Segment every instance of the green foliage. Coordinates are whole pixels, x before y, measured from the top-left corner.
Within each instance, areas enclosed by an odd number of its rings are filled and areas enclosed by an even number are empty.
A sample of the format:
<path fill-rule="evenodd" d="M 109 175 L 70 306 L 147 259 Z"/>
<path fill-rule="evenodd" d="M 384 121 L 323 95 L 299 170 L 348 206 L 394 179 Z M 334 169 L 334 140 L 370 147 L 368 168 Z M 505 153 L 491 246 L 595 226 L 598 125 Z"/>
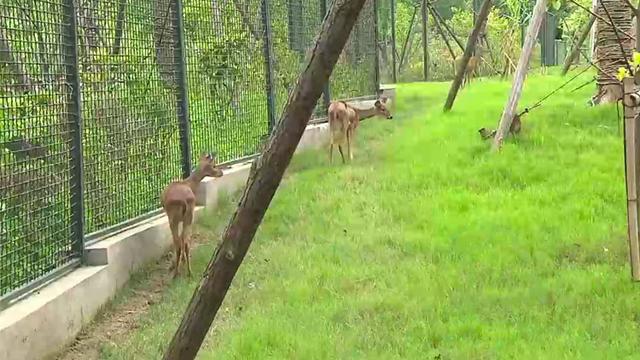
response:
<path fill-rule="evenodd" d="M 502 74 L 509 63 L 514 68 L 520 56 L 523 33 L 527 26 L 535 3 L 528 0 L 502 0 L 495 3 L 489 15 L 486 31 L 489 48 L 485 46 L 482 54 L 483 60 L 477 75 L 484 76 Z M 398 62 L 400 60 L 405 42 L 412 45 L 406 49 L 405 62 L 399 69 L 399 80 L 404 83 L 423 79 L 422 26 L 421 14 L 419 10 L 414 25 L 413 37 L 407 42 L 414 6 L 412 1 L 398 1 L 396 16 Z M 454 75 L 454 61 L 431 16 L 428 23 L 429 80 L 434 81 L 451 80 Z M 551 9 L 557 18 L 564 42 L 558 45 L 570 47 L 573 36 L 588 20 L 588 13 L 574 5 L 555 2 Z M 448 16 L 443 16 L 464 47 L 473 27 L 472 0 L 464 0 L 449 8 Z M 541 46 L 537 43 L 530 66 L 535 68 L 540 66 Z M 456 57 L 460 58 L 463 52 L 452 38 L 447 34 L 448 39 Z M 579 3 L 588 8 L 591 4 L 589 0 L 579 0 Z"/>

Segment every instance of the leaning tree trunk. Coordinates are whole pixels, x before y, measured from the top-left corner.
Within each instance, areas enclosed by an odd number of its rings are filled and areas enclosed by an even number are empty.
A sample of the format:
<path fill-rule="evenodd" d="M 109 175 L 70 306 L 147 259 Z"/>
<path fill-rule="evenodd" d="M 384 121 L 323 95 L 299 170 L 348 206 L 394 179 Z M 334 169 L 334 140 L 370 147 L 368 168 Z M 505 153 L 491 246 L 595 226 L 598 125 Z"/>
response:
<path fill-rule="evenodd" d="M 618 81 L 610 76 L 616 74 L 620 67 L 626 66 L 625 58 L 631 59 L 634 40 L 627 37 L 624 32 L 631 33 L 632 21 L 632 11 L 623 0 L 599 0 L 597 10 L 597 14 L 603 18 L 608 20 L 610 14 L 613 23 L 616 27 L 617 31 L 611 26 L 603 21 L 597 21 L 596 34 L 596 61 L 600 68 L 597 80 L 598 87 L 598 91 L 593 100 L 594 104 L 603 104 L 615 102 L 622 97 L 622 92 Z M 621 46 L 618 40 L 619 37 L 621 41 Z M 621 53 L 624 48 L 624 55 Z"/>
<path fill-rule="evenodd" d="M 475 72 L 479 77 L 480 71 L 480 65 L 485 62 L 483 61 L 485 53 L 487 49 L 485 49 L 485 45 L 487 42 L 487 28 L 488 16 L 482 23 L 480 29 L 480 33 L 479 33 L 473 56 L 477 57 L 478 61 L 478 65 L 476 68 Z"/>

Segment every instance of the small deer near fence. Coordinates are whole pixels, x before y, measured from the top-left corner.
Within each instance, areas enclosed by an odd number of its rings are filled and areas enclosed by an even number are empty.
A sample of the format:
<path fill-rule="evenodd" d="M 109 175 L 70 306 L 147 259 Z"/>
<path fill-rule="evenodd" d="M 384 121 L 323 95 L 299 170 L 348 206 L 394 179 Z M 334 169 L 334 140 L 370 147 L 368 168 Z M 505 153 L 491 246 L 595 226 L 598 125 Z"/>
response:
<path fill-rule="evenodd" d="M 187 179 L 170 183 L 165 189 L 161 196 L 161 204 L 168 218 L 173 240 L 176 256 L 175 264 L 172 265 L 174 272 L 174 278 L 179 275 L 179 269 L 181 261 L 184 260 L 187 265 L 188 275 L 191 276 L 190 255 L 190 236 L 194 215 L 196 203 L 196 195 L 197 188 L 204 177 L 219 177 L 223 176 L 223 171 L 216 166 L 216 158 L 215 154 L 205 154 L 200 157 L 199 162 L 197 167 Z M 182 232 L 179 232 L 179 227 L 182 223 Z"/>
<path fill-rule="evenodd" d="M 330 130 L 330 162 L 333 162 L 333 148 L 336 144 L 342 158 L 343 164 L 345 161 L 343 150 L 343 146 L 346 145 L 349 158 L 351 162 L 353 159 L 352 145 L 354 141 L 355 133 L 360 121 L 375 116 L 385 117 L 387 119 L 393 118 L 390 112 L 386 106 L 387 102 L 387 97 L 382 97 L 374 102 L 373 105 L 358 107 L 354 105 L 341 101 L 332 102 L 329 106 L 328 111 L 328 119 Z"/>

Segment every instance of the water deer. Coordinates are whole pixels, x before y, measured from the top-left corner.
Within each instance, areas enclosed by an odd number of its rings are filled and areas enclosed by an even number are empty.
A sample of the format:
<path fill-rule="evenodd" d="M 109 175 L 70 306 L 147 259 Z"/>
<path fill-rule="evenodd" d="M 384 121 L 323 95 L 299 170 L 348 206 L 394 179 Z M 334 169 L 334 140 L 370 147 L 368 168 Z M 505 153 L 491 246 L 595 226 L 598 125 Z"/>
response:
<path fill-rule="evenodd" d="M 463 87 L 471 82 L 476 73 L 477 68 L 479 64 L 479 60 L 478 56 L 471 56 L 464 70 L 464 74 L 462 80 L 461 87 Z M 462 62 L 462 58 L 455 61 L 456 67 L 456 71 L 459 70 Z"/>
<path fill-rule="evenodd" d="M 360 121 L 369 118 L 376 116 L 384 117 L 389 120 L 393 118 L 386 105 L 387 101 L 387 97 L 382 97 L 374 102 L 372 106 L 357 106 L 341 101 L 332 102 L 329 106 L 328 111 L 328 119 L 330 131 L 330 147 L 329 152 L 330 158 L 330 162 L 333 163 L 333 148 L 335 144 L 338 148 L 344 164 L 345 162 L 343 147 L 346 145 L 349 158 L 351 162 L 353 158 L 352 146 L 354 142 L 355 133 Z"/>
<path fill-rule="evenodd" d="M 161 204 L 168 218 L 176 255 L 176 260 L 172 267 L 174 270 L 174 278 L 178 276 L 180 264 L 183 259 L 186 263 L 189 276 L 191 276 L 190 255 L 190 236 L 196 203 L 196 191 L 201 181 L 206 177 L 219 177 L 223 176 L 223 171 L 216 166 L 216 154 L 204 154 L 200 157 L 198 165 L 188 178 L 182 181 L 175 181 L 171 183 L 166 187 L 161 196 Z M 179 227 L 182 223 L 182 233 L 179 232 Z"/>

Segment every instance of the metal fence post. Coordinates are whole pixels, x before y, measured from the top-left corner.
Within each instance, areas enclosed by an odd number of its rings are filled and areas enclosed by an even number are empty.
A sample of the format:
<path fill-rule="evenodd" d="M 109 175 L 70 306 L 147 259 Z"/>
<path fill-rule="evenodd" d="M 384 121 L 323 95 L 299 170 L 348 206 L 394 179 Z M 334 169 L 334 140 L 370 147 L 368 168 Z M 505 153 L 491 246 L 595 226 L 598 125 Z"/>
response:
<path fill-rule="evenodd" d="M 421 9 L 422 15 L 422 29 L 423 61 L 424 81 L 428 81 L 429 75 L 429 60 L 430 62 L 429 55 L 428 44 L 429 40 L 428 33 L 428 17 L 427 0 L 423 0 Z"/>
<path fill-rule="evenodd" d="M 396 20 L 395 16 L 396 6 L 396 0 L 391 0 L 391 27 L 392 35 L 391 33 L 392 41 L 392 68 L 393 66 L 392 75 L 392 79 L 393 83 L 397 83 L 397 62 L 396 39 Z"/>
<path fill-rule="evenodd" d="M 375 69 L 374 70 L 375 94 L 379 96 L 380 90 L 380 72 L 379 49 L 379 30 L 378 15 L 379 17 L 378 8 L 379 4 L 378 0 L 373 0 L 374 14 L 373 20 L 374 26 L 374 65 Z"/>
<path fill-rule="evenodd" d="M 180 146 L 182 167 L 182 174 L 184 178 L 188 177 L 191 172 L 191 143 L 189 107 L 187 74 L 186 69 L 186 50 L 184 34 L 183 11 L 182 0 L 174 0 L 175 17 L 173 21 L 177 36 L 176 41 L 175 53 L 177 92 L 177 102 L 179 129 Z"/>
<path fill-rule="evenodd" d="M 84 247 L 85 224 L 84 209 L 84 183 L 82 137 L 83 128 L 82 117 L 82 103 L 78 57 L 76 0 L 64 0 L 65 31 L 64 36 L 65 79 L 70 91 L 68 102 L 68 118 L 70 142 L 70 171 L 71 229 L 71 235 L 73 240 L 72 251 L 83 259 Z"/>
<path fill-rule="evenodd" d="M 273 61 L 274 55 L 272 45 L 272 33 L 269 9 L 269 0 L 262 0 L 262 10 L 261 8 L 263 27 L 264 25 L 264 40 L 263 44 L 264 50 L 266 82 L 267 107 L 268 123 L 269 135 L 274 128 L 276 120 L 275 107 L 275 98 L 273 68 Z"/>
<path fill-rule="evenodd" d="M 323 102 L 324 110 L 327 111 L 331 100 L 330 85 L 330 81 L 327 81 L 324 88 L 323 89 Z M 321 10 L 321 14 L 320 23 L 323 23 L 326 15 L 328 11 L 327 2 L 329 0 L 319 0 L 320 2 Z"/>

